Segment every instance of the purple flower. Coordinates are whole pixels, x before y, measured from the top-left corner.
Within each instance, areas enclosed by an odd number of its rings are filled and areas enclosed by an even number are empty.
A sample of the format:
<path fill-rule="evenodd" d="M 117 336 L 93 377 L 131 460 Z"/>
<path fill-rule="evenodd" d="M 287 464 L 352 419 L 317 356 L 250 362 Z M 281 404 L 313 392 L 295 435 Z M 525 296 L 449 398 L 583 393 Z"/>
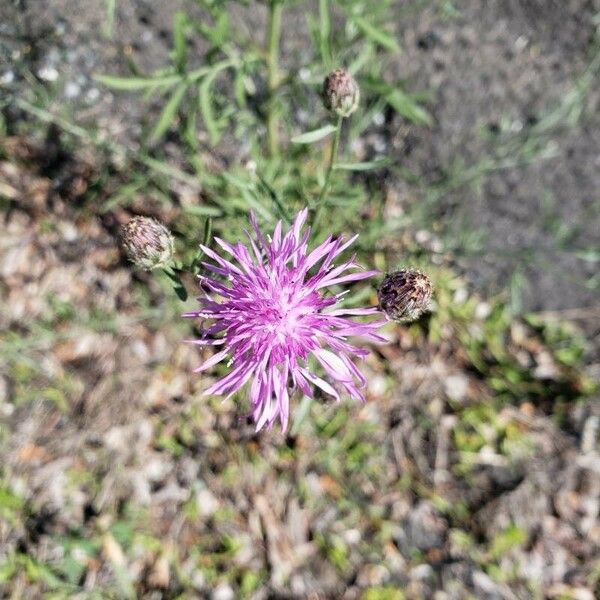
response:
<path fill-rule="evenodd" d="M 271 426 L 278 417 L 283 430 L 287 428 L 290 395 L 297 387 L 308 396 L 313 397 L 313 385 L 339 400 L 339 390 L 344 390 L 354 399 L 365 400 L 359 388 L 365 386 L 366 380 L 350 357 L 366 357 L 368 349 L 355 347 L 347 339 L 353 335 L 375 343 L 387 341 L 375 332 L 387 321 L 355 322 L 348 317 L 377 314 L 378 308 L 331 309 L 345 293 L 327 294 L 327 287 L 365 279 L 375 275 L 377 271 L 360 271 L 354 257 L 334 267 L 334 259 L 350 246 L 358 236 L 346 240 L 330 237 L 312 251 L 308 252 L 309 228 L 301 232 L 309 211 L 305 208 L 296 217 L 289 231 L 283 236 L 281 221 L 276 224 L 272 237 L 265 238 L 259 229 L 254 214 L 250 219 L 256 235 L 256 240 L 247 232 L 250 249 L 240 242 L 232 245 L 216 237 L 217 244 L 235 260 L 227 260 L 209 248 L 202 246 L 202 251 L 216 263 L 203 262 L 206 269 L 226 280 L 227 284 L 211 277 L 200 276 L 200 284 L 205 294 L 200 299 L 201 309 L 185 315 L 210 320 L 194 344 L 224 347 L 195 371 L 203 371 L 228 358 L 232 368 L 229 373 L 206 390 L 205 394 L 233 394 L 248 382 L 253 417 L 258 432 L 264 425 Z M 330 383 L 310 370 L 308 360 L 311 354 L 329 377 Z"/>

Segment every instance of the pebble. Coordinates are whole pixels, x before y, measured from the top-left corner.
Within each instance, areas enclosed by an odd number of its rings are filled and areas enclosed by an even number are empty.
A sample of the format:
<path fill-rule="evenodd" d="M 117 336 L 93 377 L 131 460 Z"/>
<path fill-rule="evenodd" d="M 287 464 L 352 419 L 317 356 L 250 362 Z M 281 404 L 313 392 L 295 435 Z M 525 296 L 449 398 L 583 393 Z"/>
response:
<path fill-rule="evenodd" d="M 211 600 L 234 600 L 234 593 L 231 587 L 228 584 L 224 583 L 217 586 L 213 591 L 211 595 Z"/>
<path fill-rule="evenodd" d="M 89 102 L 93 102 L 99 99 L 100 95 L 100 91 L 96 88 L 92 88 L 87 92 L 86 97 Z"/>
<path fill-rule="evenodd" d="M 483 320 L 487 318 L 491 313 L 491 307 L 489 303 L 485 302 L 479 302 L 475 309 L 475 317 L 479 320 Z"/>
<path fill-rule="evenodd" d="M 433 568 L 428 564 L 424 563 L 418 565 L 411 569 L 410 574 L 411 578 L 422 581 L 426 581 L 430 580 L 435 579 L 435 574 Z"/>
<path fill-rule="evenodd" d="M 38 70 L 38 76 L 42 79 L 49 82 L 53 82 L 57 80 L 59 74 L 57 70 L 53 67 L 49 66 L 44 66 Z"/>
<path fill-rule="evenodd" d="M 0 77 L 0 82 L 3 84 L 8 84 L 13 83 L 15 79 L 15 75 L 14 71 L 10 70 L 3 73 Z"/>
<path fill-rule="evenodd" d="M 464 375 L 458 374 L 447 376 L 444 382 L 444 387 L 446 395 L 451 399 L 459 402 L 464 400 L 467 395 L 468 389 L 468 380 Z"/>
<path fill-rule="evenodd" d="M 477 591 L 482 597 L 489 598 L 492 600 L 501 600 L 502 596 L 499 591 L 496 583 L 486 574 L 482 571 L 476 571 L 472 573 L 473 584 Z"/>
<path fill-rule="evenodd" d="M 379 112 L 378 112 L 373 115 L 372 120 L 373 124 L 377 126 L 382 126 L 385 122 L 385 117 L 383 113 Z"/>
<path fill-rule="evenodd" d="M 64 93 L 65 97 L 70 98 L 75 98 L 80 95 L 81 91 L 80 87 L 77 83 L 73 82 L 68 82 L 65 86 Z"/>
<path fill-rule="evenodd" d="M 196 503 L 199 514 L 203 517 L 207 518 L 213 515 L 219 509 L 219 500 L 208 489 L 204 488 L 197 491 L 196 494 Z"/>
<path fill-rule="evenodd" d="M 362 537 L 361 532 L 357 529 L 349 529 L 344 532 L 343 536 L 345 541 L 349 544 L 356 544 L 360 542 Z"/>

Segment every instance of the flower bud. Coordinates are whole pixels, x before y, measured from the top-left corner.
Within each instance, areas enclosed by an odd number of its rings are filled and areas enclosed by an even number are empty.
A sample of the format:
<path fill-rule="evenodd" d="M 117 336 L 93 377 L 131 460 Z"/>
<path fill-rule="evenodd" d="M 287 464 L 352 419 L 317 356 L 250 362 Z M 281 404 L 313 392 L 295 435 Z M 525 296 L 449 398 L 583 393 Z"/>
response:
<path fill-rule="evenodd" d="M 360 91 L 356 82 L 350 73 L 343 69 L 337 69 L 329 74 L 324 80 L 323 91 L 323 101 L 326 109 L 330 110 L 342 117 L 348 117 L 357 109 L 360 96 Z"/>
<path fill-rule="evenodd" d="M 405 269 L 386 275 L 378 290 L 379 307 L 386 314 L 389 319 L 402 322 L 409 322 L 418 319 L 425 311 L 429 310 L 433 289 L 430 279 L 427 275 L 415 269 Z"/>
<path fill-rule="evenodd" d="M 136 216 L 122 226 L 121 231 L 122 244 L 130 260 L 138 267 L 144 270 L 151 270 L 166 266 L 171 262 L 174 252 L 174 240 L 169 230 L 162 224 L 155 219 L 141 216 Z"/>

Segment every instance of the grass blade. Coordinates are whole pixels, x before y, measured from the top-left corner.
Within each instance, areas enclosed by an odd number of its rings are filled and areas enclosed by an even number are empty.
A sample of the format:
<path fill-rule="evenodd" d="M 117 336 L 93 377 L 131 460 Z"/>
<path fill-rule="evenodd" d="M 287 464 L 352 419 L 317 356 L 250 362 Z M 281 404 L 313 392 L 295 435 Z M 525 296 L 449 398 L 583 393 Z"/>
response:
<path fill-rule="evenodd" d="M 220 130 L 214 114 L 213 105 L 210 90 L 211 85 L 214 78 L 209 76 L 204 79 L 199 86 L 199 105 L 206 128 L 210 138 L 210 143 L 213 145 L 217 144 L 220 137 Z"/>
<path fill-rule="evenodd" d="M 358 15 L 351 15 L 350 18 L 355 24 L 371 41 L 392 52 L 401 52 L 401 49 L 394 38 L 389 34 L 380 29 L 379 29 L 364 18 Z"/>
<path fill-rule="evenodd" d="M 324 65 L 330 70 L 332 65 L 331 38 L 331 24 L 329 0 L 319 0 L 319 40 L 321 59 Z"/>
<path fill-rule="evenodd" d="M 329 124 L 325 126 L 318 129 L 301 134 L 292 138 L 291 141 L 297 144 L 309 144 L 320 140 L 335 132 L 336 128 L 333 124 Z"/>
<path fill-rule="evenodd" d="M 151 134 L 149 140 L 150 142 L 154 142 L 163 136 L 170 126 L 175 116 L 187 89 L 187 83 L 181 83 L 176 89 L 163 109 L 158 121 Z"/>
<path fill-rule="evenodd" d="M 380 169 L 388 166 L 394 163 L 393 159 L 389 158 L 383 158 L 373 161 L 369 161 L 354 163 L 338 163 L 334 165 L 334 170 L 357 171 L 370 171 Z"/>
<path fill-rule="evenodd" d="M 421 124 L 432 125 L 432 119 L 431 115 L 408 95 L 399 89 L 396 89 L 385 96 L 387 102 L 401 115 L 410 121 L 416 124 Z"/>
<path fill-rule="evenodd" d="M 113 34 L 116 9 L 116 0 L 105 0 L 106 6 L 106 20 L 104 26 L 104 33 L 106 37 L 111 38 Z"/>
<path fill-rule="evenodd" d="M 177 11 L 174 18 L 174 59 L 176 68 L 179 73 L 184 73 L 187 61 L 187 47 L 185 35 L 188 22 L 186 14 L 181 11 Z"/>
<path fill-rule="evenodd" d="M 224 61 L 214 66 L 207 76 L 203 79 L 198 88 L 199 92 L 199 107 L 212 145 L 217 144 L 221 134 L 221 130 L 213 109 L 213 99 L 211 93 L 211 86 L 219 73 L 233 65 L 233 61 Z"/>
<path fill-rule="evenodd" d="M 121 91 L 133 91 L 159 87 L 162 86 L 171 86 L 181 82 L 182 78 L 180 75 L 173 75 L 154 77 L 122 77 L 106 75 L 94 75 L 93 78 L 100 83 L 114 89 Z"/>

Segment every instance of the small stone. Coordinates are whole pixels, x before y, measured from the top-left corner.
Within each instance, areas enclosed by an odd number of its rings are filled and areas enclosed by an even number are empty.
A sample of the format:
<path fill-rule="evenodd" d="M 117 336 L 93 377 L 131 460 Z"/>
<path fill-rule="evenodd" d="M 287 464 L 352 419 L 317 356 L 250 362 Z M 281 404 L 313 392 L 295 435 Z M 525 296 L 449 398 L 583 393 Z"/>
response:
<path fill-rule="evenodd" d="M 211 595 L 211 600 L 233 600 L 235 596 L 233 591 L 231 587 L 226 583 L 222 583 L 216 587 L 213 591 Z"/>
<path fill-rule="evenodd" d="M 432 504 L 426 501 L 421 501 L 410 514 L 405 527 L 407 539 L 409 546 L 424 551 L 441 547 L 444 543 L 447 530 L 447 522 L 439 513 Z"/>
<path fill-rule="evenodd" d="M 68 82 L 65 86 L 64 90 L 64 94 L 66 98 L 76 98 L 81 92 L 81 87 L 77 83 L 73 82 Z"/>
<path fill-rule="evenodd" d="M 421 581 L 426 581 L 435 580 L 435 573 L 433 569 L 429 564 L 424 563 L 418 565 L 411 569 L 410 574 L 411 578 Z"/>
<path fill-rule="evenodd" d="M 219 500 L 206 488 L 196 491 L 196 506 L 201 517 L 208 518 L 214 514 L 219 509 Z"/>
<path fill-rule="evenodd" d="M 49 66 L 45 66 L 40 68 L 38 72 L 38 76 L 42 79 L 49 82 L 53 82 L 57 80 L 59 74 L 57 70 L 53 67 Z"/>
<path fill-rule="evenodd" d="M 457 374 L 455 375 L 451 375 L 446 378 L 444 382 L 445 392 L 449 399 L 461 402 L 466 398 L 468 391 L 468 379 L 463 375 Z"/>
<path fill-rule="evenodd" d="M 15 79 L 15 75 L 14 71 L 10 70 L 3 73 L 0 77 L 0 82 L 6 85 L 13 83 Z"/>

